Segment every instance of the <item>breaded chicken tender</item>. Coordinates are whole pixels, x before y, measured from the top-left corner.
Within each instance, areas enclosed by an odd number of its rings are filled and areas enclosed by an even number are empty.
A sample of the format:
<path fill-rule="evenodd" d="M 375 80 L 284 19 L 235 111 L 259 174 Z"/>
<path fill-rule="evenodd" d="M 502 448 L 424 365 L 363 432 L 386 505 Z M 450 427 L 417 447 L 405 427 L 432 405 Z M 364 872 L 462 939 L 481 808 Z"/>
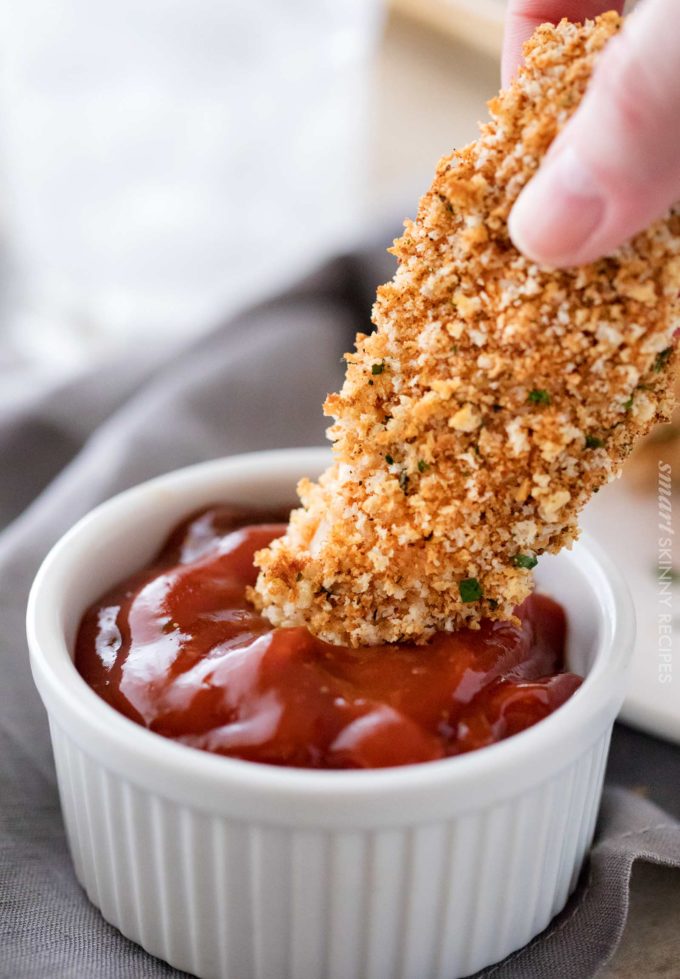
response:
<path fill-rule="evenodd" d="M 620 26 L 620 17 L 610 12 L 591 22 L 540 26 L 525 47 L 526 64 L 509 88 L 489 103 L 490 117 L 477 141 L 441 160 L 433 183 L 393 250 L 400 264 L 392 281 L 379 289 L 373 315 L 375 332 L 357 337 L 356 352 L 348 355 L 345 386 L 326 400 L 325 412 L 332 417 L 333 464 L 316 483 L 302 479 L 298 489 L 303 506 L 292 513 L 287 533 L 255 557 L 261 571 L 251 597 L 275 625 L 304 625 L 325 640 L 354 646 L 404 640 L 423 642 L 435 631 L 477 626 L 482 618 L 507 619 L 532 589 L 532 569 L 539 555 L 569 546 L 578 535 L 577 516 L 594 492 L 616 475 L 636 439 L 669 416 L 673 401 L 674 331 L 680 324 L 680 211 L 674 210 L 606 259 L 567 271 L 538 266 L 514 249 L 506 224 L 513 203 L 582 97 L 599 52 Z"/>

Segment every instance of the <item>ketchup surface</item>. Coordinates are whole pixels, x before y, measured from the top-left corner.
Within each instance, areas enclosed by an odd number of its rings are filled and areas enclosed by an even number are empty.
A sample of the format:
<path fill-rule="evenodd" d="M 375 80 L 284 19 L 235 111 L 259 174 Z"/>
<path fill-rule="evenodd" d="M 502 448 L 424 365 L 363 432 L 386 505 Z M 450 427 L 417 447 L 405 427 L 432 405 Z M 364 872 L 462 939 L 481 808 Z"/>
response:
<path fill-rule="evenodd" d="M 563 672 L 566 625 L 563 609 L 546 596 L 532 595 L 516 610 L 522 625 L 485 621 L 480 630 L 436 634 L 427 645 L 390 645 L 354 649 L 322 643 L 303 628 L 274 628 L 245 600 L 245 587 L 256 582 L 253 554 L 285 531 L 284 515 L 216 506 L 181 523 L 173 533 L 153 564 L 108 592 L 85 613 L 77 637 L 75 664 L 84 679 L 110 705 L 134 721 L 159 734 L 203 750 L 257 762 L 307 768 L 377 768 L 435 760 L 489 745 L 531 726 L 559 707 L 580 685 L 581 677 Z"/>

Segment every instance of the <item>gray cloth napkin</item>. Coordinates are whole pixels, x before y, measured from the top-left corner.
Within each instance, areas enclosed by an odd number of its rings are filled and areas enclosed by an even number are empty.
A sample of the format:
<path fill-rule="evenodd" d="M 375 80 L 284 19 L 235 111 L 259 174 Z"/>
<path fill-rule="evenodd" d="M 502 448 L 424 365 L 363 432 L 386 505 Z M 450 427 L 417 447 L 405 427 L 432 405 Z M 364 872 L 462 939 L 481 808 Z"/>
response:
<path fill-rule="evenodd" d="M 365 255 L 338 260 L 287 293 L 223 325 L 186 348 L 143 353 L 130 348 L 123 356 L 70 382 L 27 391 L 16 403 L 0 406 L 0 526 L 0 732 L 0 976 L 4 979 L 137 979 L 143 977 L 178 977 L 182 974 L 144 952 L 103 921 L 75 881 L 66 847 L 57 796 L 45 715 L 30 678 L 24 634 L 24 613 L 29 584 L 47 550 L 75 520 L 97 503 L 124 488 L 169 469 L 226 454 L 269 447 L 319 444 L 323 438 L 322 399 L 341 381 L 341 353 L 350 347 L 355 330 L 366 327 L 374 285 L 388 275 L 383 256 Z M 630 791 L 606 790 L 597 838 L 581 883 L 564 912 L 529 946 L 478 975 L 498 979 L 589 979 L 613 953 L 625 924 L 631 868 L 637 858 L 680 867 L 680 822 Z M 615 735 L 610 766 L 624 784 L 646 783 L 650 794 L 677 814 L 680 809 L 680 751 L 621 728 Z"/>

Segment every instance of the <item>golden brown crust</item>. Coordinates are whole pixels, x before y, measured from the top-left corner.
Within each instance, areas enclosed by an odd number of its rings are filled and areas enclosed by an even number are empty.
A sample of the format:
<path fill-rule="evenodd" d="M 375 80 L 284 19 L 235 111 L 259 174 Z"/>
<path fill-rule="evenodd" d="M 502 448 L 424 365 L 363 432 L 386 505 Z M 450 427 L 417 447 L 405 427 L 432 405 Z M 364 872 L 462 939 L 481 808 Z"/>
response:
<path fill-rule="evenodd" d="M 507 618 L 533 587 L 529 565 L 534 556 L 570 545 L 577 535 L 577 515 L 592 494 L 617 474 L 635 439 L 668 415 L 672 404 L 673 331 L 678 325 L 680 278 L 680 214 L 673 212 L 605 260 L 566 272 L 537 266 L 516 251 L 507 234 L 507 219 L 513 202 L 584 92 L 596 55 L 621 23 L 611 12 L 590 23 L 540 27 L 526 46 L 526 65 L 510 87 L 489 103 L 491 117 L 477 141 L 439 162 L 433 185 L 421 200 L 418 215 L 393 248 L 400 264 L 393 280 L 379 289 L 373 317 L 376 332 L 358 336 L 341 392 L 328 397 L 324 411 L 333 417 L 334 464 L 316 484 L 303 479 L 299 489 L 303 507 L 294 512 L 286 535 L 255 557 L 261 569 L 253 599 L 275 625 L 305 624 L 325 640 L 356 645 L 407 639 L 423 641 L 435 630 L 477 625 L 481 616 Z"/>
<path fill-rule="evenodd" d="M 668 424 L 659 425 L 637 445 L 623 468 L 622 477 L 626 484 L 638 490 L 657 493 L 659 478 L 659 462 L 666 462 L 670 467 L 670 479 L 675 490 L 680 489 L 680 375 L 676 372 L 674 389 L 675 407 Z"/>

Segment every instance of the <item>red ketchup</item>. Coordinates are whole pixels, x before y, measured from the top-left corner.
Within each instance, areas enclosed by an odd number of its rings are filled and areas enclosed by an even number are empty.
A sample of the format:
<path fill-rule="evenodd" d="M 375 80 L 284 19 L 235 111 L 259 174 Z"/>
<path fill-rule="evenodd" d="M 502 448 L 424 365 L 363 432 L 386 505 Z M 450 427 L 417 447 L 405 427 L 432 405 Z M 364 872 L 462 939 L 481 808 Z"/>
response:
<path fill-rule="evenodd" d="M 563 671 L 566 624 L 563 609 L 549 597 L 533 594 L 516 610 L 522 625 L 485 621 L 480 629 L 437 634 L 425 645 L 402 644 L 353 649 L 324 643 L 302 628 L 274 628 L 245 600 L 245 588 L 255 582 L 254 553 L 284 532 L 283 515 L 216 506 L 180 524 L 151 566 L 112 589 L 85 612 L 77 639 L 75 665 L 86 681 L 113 708 L 156 733 L 202 750 L 263 763 L 316 769 L 376 768 L 431 761 L 493 744 L 534 724 L 562 705 L 580 685 L 581 677 Z"/>

